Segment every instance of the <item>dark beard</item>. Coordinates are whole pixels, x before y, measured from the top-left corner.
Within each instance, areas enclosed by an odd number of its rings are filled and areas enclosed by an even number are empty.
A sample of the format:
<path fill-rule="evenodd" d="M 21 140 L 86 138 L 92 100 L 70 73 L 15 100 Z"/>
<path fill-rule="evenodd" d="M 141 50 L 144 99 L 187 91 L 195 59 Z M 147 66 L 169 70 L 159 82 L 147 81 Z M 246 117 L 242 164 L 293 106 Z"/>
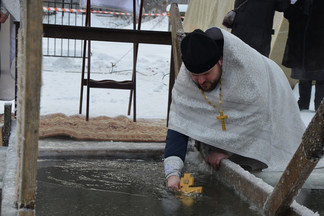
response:
<path fill-rule="evenodd" d="M 220 73 L 221 74 L 219 78 L 220 79 L 214 80 L 213 79 L 212 84 L 210 88 L 206 90 L 203 89 L 199 84 L 199 83 L 194 82 L 197 87 L 201 90 L 206 92 L 210 92 L 216 88 L 221 78 L 222 74 L 222 69 L 221 64 L 220 66 L 218 62 L 217 65 L 219 67 Z"/>
<path fill-rule="evenodd" d="M 219 80 L 217 80 L 213 82 L 211 86 L 208 90 L 204 90 L 199 84 L 194 82 L 197 87 L 201 90 L 206 92 L 210 92 L 216 88 L 218 84 Z"/>

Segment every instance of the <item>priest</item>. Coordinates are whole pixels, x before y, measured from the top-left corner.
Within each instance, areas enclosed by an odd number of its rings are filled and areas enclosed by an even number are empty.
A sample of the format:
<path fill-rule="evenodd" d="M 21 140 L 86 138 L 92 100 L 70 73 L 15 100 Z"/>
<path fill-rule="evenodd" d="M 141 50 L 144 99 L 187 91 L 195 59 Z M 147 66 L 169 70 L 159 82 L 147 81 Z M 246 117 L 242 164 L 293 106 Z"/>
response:
<path fill-rule="evenodd" d="M 181 170 L 184 164 L 188 140 L 189 137 L 204 144 L 208 147 L 207 162 L 217 170 L 222 159 L 227 158 L 250 170 L 284 170 L 301 142 L 301 138 L 305 129 L 295 97 L 284 73 L 276 63 L 262 55 L 235 36 L 218 28 L 214 27 L 204 31 L 198 29 L 186 35 L 181 44 L 181 48 L 183 64 L 175 83 L 172 93 L 172 100 L 169 117 L 167 140 L 164 156 L 165 175 L 167 179 L 167 186 L 172 188 L 179 189 Z"/>

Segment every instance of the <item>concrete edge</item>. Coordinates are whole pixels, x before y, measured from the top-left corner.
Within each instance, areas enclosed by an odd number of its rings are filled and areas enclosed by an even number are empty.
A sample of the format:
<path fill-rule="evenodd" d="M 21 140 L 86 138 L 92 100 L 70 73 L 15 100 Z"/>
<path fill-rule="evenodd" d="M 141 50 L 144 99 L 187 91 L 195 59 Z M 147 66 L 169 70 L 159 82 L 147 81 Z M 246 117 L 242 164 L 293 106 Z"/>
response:
<path fill-rule="evenodd" d="M 47 140 L 39 140 L 39 145 L 38 158 L 48 158 L 83 157 L 100 157 L 137 158 L 149 157 L 158 158 L 162 156 L 164 152 L 165 143 L 139 143 L 121 142 L 117 142 L 80 141 L 68 140 L 52 139 Z"/>
<path fill-rule="evenodd" d="M 2 196 L 1 205 L 1 215 L 10 216 L 15 216 L 19 213 L 18 212 L 16 205 L 17 199 L 17 191 L 16 187 L 18 184 L 17 185 L 18 159 L 17 155 L 16 134 L 12 132 L 9 141 L 9 145 L 7 151 L 6 165 L 6 169 L 5 174 L 3 180 Z M 11 127 L 12 125 L 12 131 L 16 131 L 17 124 L 16 121 L 13 121 Z"/>
<path fill-rule="evenodd" d="M 0 193 L 2 188 L 3 182 L 3 178 L 5 173 L 6 165 L 6 159 L 7 151 L 7 147 L 1 146 L 0 147 Z"/>
<path fill-rule="evenodd" d="M 263 213 L 266 200 L 273 191 L 273 187 L 267 183 L 262 179 L 245 170 L 238 165 L 231 161 L 225 158 L 222 163 L 220 169 L 214 173 L 218 178 L 222 182 L 232 188 L 244 199 L 244 198 L 248 200 L 252 203 Z M 295 201 L 293 202 L 288 210 L 287 215 L 292 216 L 318 216 L 318 213 L 316 213 L 307 207 L 300 204 Z"/>

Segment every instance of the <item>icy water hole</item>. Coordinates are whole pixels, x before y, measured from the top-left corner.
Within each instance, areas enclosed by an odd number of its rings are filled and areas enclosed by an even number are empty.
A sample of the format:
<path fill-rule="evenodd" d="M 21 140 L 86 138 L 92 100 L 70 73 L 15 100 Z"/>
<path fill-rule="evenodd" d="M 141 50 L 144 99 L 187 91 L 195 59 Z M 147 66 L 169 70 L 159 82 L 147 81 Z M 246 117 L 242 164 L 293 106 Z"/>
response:
<path fill-rule="evenodd" d="M 65 215 L 74 216 L 105 216 L 109 215 L 118 216 L 138 215 L 147 216 L 200 215 L 224 215 L 228 216 L 247 215 L 251 216 L 258 215 L 262 215 L 257 210 L 246 201 L 242 200 L 236 193 L 216 180 L 211 174 L 198 171 L 196 166 L 191 166 L 186 164 L 184 171 L 192 173 L 195 178 L 195 186 L 203 186 L 203 194 L 192 196 L 185 196 L 175 192 L 167 190 L 165 186 L 163 163 L 161 159 L 157 160 L 148 159 L 144 160 L 134 159 L 103 159 L 40 159 L 38 162 L 37 185 L 36 216 L 61 216 Z"/>

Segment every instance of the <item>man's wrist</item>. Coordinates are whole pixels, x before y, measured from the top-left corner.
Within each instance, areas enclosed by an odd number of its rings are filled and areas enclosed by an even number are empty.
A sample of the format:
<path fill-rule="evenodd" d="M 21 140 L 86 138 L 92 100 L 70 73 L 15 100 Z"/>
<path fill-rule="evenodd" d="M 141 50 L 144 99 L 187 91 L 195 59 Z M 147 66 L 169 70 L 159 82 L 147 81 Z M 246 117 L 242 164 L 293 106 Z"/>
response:
<path fill-rule="evenodd" d="M 176 156 L 170 156 L 166 158 L 165 158 L 164 162 L 165 174 L 166 179 L 167 179 L 171 176 L 176 176 L 180 177 L 182 168 L 183 168 L 184 164 L 181 158 Z"/>

